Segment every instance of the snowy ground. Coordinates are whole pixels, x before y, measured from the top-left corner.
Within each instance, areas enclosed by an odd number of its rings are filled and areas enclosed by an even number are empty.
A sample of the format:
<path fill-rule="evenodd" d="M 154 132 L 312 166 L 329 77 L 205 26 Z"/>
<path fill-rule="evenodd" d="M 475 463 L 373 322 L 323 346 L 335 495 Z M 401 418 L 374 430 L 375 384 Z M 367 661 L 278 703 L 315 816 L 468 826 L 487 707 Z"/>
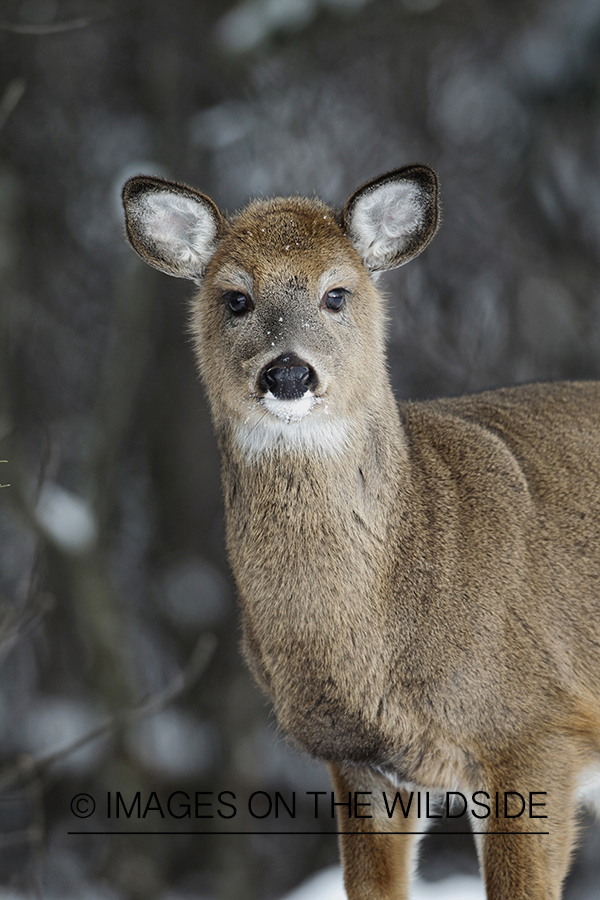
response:
<path fill-rule="evenodd" d="M 471 876 L 455 876 L 437 882 L 425 882 L 419 879 L 414 882 L 411 889 L 411 900 L 485 900 L 483 885 L 479 878 Z M 319 873 L 286 896 L 283 900 L 346 900 L 346 896 L 342 882 L 342 873 L 340 867 L 331 867 Z"/>

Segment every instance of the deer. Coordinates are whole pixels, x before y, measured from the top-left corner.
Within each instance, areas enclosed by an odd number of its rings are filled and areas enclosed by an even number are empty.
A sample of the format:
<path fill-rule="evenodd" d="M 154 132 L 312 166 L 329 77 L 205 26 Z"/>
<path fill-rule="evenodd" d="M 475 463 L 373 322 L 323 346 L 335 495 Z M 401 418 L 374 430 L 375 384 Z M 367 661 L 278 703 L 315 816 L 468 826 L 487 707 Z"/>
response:
<path fill-rule="evenodd" d="M 424 824 L 410 798 L 413 789 L 489 797 L 489 816 L 468 812 L 488 900 L 558 900 L 578 834 L 579 808 L 600 795 L 600 381 L 531 383 L 452 398 L 396 402 L 386 361 L 386 301 L 377 283 L 381 273 L 409 262 L 430 244 L 440 221 L 438 177 L 428 165 L 414 164 L 386 173 L 355 190 L 341 211 L 316 198 L 288 197 L 256 199 L 234 215 L 223 214 L 209 197 L 184 184 L 142 174 L 127 180 L 123 192 L 127 238 L 146 264 L 196 285 L 189 315 L 193 346 L 220 448 L 228 557 L 237 588 L 246 663 L 273 705 L 279 727 L 297 744 L 328 765 L 336 798 L 359 796 L 369 809 L 337 808 L 340 850 L 348 900 L 406 900 Z M 534 797 L 531 815 L 497 814 L 499 796 L 516 803 L 515 793 Z M 384 807 L 382 794 L 403 802 Z"/>

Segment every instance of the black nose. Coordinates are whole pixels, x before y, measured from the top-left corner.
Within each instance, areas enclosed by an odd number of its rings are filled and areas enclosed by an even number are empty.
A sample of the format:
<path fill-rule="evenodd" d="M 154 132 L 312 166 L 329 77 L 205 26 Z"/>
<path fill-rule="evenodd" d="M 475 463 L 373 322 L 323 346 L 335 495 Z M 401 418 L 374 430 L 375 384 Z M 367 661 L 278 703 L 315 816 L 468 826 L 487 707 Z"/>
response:
<path fill-rule="evenodd" d="M 291 400 L 300 398 L 310 389 L 314 389 L 317 384 L 317 377 L 313 368 L 306 362 L 302 360 L 294 353 L 285 353 L 268 363 L 261 372 L 258 381 L 260 389 L 265 393 L 271 392 L 274 397 L 283 400 Z"/>

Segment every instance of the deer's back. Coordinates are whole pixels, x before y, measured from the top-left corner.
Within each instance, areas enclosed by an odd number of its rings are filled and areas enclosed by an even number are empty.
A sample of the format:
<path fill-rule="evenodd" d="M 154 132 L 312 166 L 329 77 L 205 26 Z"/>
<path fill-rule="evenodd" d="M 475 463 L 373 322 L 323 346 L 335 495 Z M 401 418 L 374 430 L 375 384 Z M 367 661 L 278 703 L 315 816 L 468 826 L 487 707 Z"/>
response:
<path fill-rule="evenodd" d="M 547 539 L 559 539 L 570 546 L 582 548 L 586 533 L 591 529 L 589 536 L 598 535 L 600 510 L 600 382 L 561 382 L 546 384 L 533 384 L 501 389 L 468 396 L 404 405 L 401 410 L 414 459 L 427 466 L 425 458 L 437 459 L 440 469 L 446 469 L 456 488 L 489 500 L 491 510 L 498 502 L 528 515 L 545 529 Z M 493 516 L 489 526 L 493 528 L 499 523 Z"/>

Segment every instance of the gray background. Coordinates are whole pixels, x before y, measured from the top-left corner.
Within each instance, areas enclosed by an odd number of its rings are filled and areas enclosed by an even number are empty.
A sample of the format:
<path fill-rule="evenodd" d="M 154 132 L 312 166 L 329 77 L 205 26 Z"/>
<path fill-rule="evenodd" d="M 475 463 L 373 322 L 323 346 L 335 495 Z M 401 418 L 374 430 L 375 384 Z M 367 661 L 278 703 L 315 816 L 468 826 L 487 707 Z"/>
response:
<path fill-rule="evenodd" d="M 444 213 L 441 232 L 420 259 L 387 277 L 391 374 L 398 396 L 420 398 L 536 379 L 600 376 L 600 171 L 600 3 L 596 0 L 258 0 L 252 2 L 43 0 L 3 0 L 0 9 L 0 415 L 0 504 L 0 877 L 8 897 L 269 900 L 337 857 L 335 836 L 67 836 L 68 830 L 112 828 L 101 809 L 80 825 L 68 808 L 74 794 L 192 791 L 327 791 L 325 770 L 286 745 L 239 657 L 235 601 L 224 554 L 218 455 L 185 328 L 190 286 L 143 267 L 124 242 L 119 190 L 131 173 L 159 174 L 195 185 L 231 211 L 255 194 L 315 193 L 339 206 L 361 182 L 405 163 L 426 161 L 440 173 Z M 427 879 L 477 868 L 470 838 L 432 836 L 424 844 L 422 872 Z M 600 843 L 588 828 L 568 884 L 567 898 L 598 897 Z M 209 663 L 169 704 L 161 692 L 172 687 L 207 634 L 217 638 Z M 44 756 L 108 720 L 103 738 L 47 766 Z M 298 831 L 333 830 L 333 822 L 298 816 L 288 827 Z M 201 823 L 206 830 L 247 828 L 253 823 L 213 819 Z M 154 717 L 116 716 L 147 700 L 158 711 Z M 152 831 L 164 826 L 155 814 L 126 828 Z M 168 826 L 186 831 L 199 825 L 181 820 Z"/>

